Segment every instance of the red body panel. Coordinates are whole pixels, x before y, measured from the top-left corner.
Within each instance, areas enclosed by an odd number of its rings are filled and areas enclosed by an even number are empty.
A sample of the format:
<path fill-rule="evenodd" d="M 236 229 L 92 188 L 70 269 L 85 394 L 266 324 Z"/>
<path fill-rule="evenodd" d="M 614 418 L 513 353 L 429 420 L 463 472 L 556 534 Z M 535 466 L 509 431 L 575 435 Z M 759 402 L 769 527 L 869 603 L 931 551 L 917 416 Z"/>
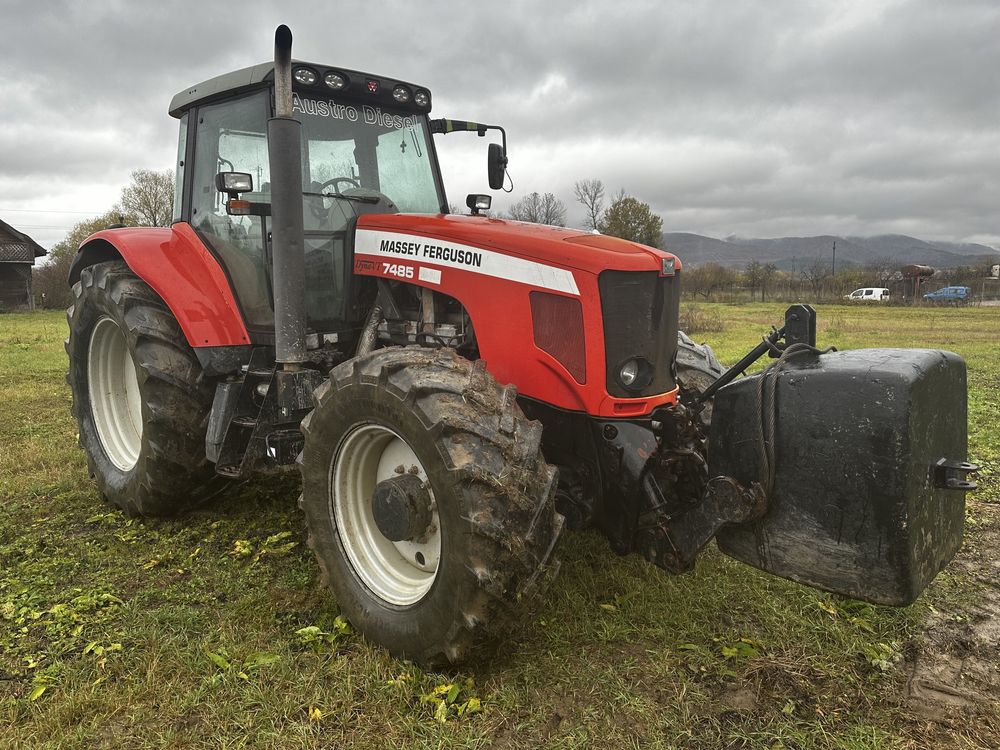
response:
<path fill-rule="evenodd" d="M 250 338 L 227 277 L 220 265 L 191 227 L 185 223 L 175 223 L 171 228 L 124 228 L 97 232 L 89 238 L 82 247 L 95 240 L 103 240 L 115 248 L 129 267 L 159 295 L 171 310 L 192 347 L 228 346 L 250 344 Z"/>
<path fill-rule="evenodd" d="M 489 371 L 502 383 L 514 383 L 521 394 L 561 408 L 607 417 L 633 417 L 647 414 L 655 407 L 677 401 L 677 391 L 636 399 L 614 398 L 607 393 L 602 315 L 597 275 L 604 270 L 661 271 L 663 259 L 675 257 L 668 253 L 615 238 L 560 228 L 468 216 L 438 215 L 369 214 L 359 218 L 355 250 L 355 273 L 405 281 L 440 291 L 462 302 L 472 319 L 481 356 L 487 361 Z M 538 290 L 582 299 L 587 378 L 582 386 L 553 356 L 534 345 L 529 292 Z M 432 246 L 435 239 L 448 245 Z M 391 247 L 384 241 L 403 243 Z"/>

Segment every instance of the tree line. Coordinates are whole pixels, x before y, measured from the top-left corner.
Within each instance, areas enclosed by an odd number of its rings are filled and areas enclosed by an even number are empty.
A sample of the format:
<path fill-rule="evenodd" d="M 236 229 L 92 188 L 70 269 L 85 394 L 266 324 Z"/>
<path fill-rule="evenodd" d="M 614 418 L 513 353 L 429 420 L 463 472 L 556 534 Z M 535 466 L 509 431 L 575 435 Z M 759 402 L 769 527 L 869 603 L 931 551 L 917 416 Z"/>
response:
<path fill-rule="evenodd" d="M 889 288 L 894 301 L 903 302 L 914 293 L 912 282 L 905 282 L 900 271 L 900 261 L 889 258 L 880 258 L 861 266 L 849 265 L 838 268 L 835 274 L 828 259 L 817 259 L 795 271 L 778 269 L 774 264 L 752 260 L 742 269 L 707 263 L 694 267 L 684 266 L 682 290 L 687 299 L 732 302 L 751 300 L 768 301 L 838 301 L 856 289 L 870 287 Z M 987 258 L 978 264 L 938 270 L 930 279 L 925 280 L 918 294 L 949 285 L 970 286 L 978 296 L 983 290 L 983 280 L 989 275 L 992 259 Z M 989 297 L 996 293 L 996 288 L 986 288 Z"/>

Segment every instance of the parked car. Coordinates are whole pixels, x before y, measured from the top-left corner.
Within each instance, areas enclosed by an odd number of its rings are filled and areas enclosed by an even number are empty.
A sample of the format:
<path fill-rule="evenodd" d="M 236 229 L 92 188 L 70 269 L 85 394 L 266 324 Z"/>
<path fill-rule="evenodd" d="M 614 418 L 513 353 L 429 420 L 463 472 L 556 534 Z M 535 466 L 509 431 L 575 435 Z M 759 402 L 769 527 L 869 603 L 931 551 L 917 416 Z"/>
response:
<path fill-rule="evenodd" d="M 932 302 L 958 304 L 964 304 L 970 301 L 972 296 L 970 287 L 964 286 L 948 286 L 923 295 L 924 299 Z"/>
<path fill-rule="evenodd" d="M 860 288 L 845 296 L 845 299 L 856 301 L 885 301 L 889 299 L 890 295 L 889 289 L 885 288 Z"/>

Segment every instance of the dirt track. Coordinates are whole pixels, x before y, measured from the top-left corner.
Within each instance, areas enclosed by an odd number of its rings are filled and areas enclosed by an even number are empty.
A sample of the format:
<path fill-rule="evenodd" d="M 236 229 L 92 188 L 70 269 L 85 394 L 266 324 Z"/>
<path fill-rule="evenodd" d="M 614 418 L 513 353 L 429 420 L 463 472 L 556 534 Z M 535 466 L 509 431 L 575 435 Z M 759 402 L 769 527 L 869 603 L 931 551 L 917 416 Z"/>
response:
<path fill-rule="evenodd" d="M 1000 703 L 1000 505 L 980 502 L 975 507 L 976 524 L 967 527 L 965 545 L 950 567 L 951 571 L 965 576 L 978 589 L 971 601 L 947 611 L 934 611 L 921 638 L 915 645 L 906 666 L 909 677 L 906 686 L 905 703 L 915 720 L 927 722 L 928 740 L 933 737 L 935 747 L 950 747 L 948 730 L 960 724 L 968 732 L 982 741 L 984 747 L 997 747 L 1000 737 L 996 708 Z"/>

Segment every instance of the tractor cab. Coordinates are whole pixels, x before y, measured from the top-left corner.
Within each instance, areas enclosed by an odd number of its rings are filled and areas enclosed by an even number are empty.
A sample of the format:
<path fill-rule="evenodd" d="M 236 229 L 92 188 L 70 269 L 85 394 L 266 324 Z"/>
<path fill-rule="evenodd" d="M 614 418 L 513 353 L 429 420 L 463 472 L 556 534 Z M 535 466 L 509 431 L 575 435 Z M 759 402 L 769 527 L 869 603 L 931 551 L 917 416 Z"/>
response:
<path fill-rule="evenodd" d="M 351 274 L 351 232 L 359 216 L 368 213 L 447 213 L 447 204 L 428 119 L 432 96 L 426 88 L 354 71 L 293 62 L 292 115 L 301 122 L 301 192 L 305 265 L 305 302 L 308 327 L 314 332 L 353 337 L 364 316 L 356 277 Z M 187 221 L 227 271 L 249 329 L 265 336 L 274 329 L 271 229 L 271 173 L 267 133 L 267 121 L 274 116 L 274 62 L 222 75 L 175 95 L 169 113 L 180 120 L 174 220 Z M 225 188 L 233 186 L 234 173 L 241 184 L 233 192 Z"/>

